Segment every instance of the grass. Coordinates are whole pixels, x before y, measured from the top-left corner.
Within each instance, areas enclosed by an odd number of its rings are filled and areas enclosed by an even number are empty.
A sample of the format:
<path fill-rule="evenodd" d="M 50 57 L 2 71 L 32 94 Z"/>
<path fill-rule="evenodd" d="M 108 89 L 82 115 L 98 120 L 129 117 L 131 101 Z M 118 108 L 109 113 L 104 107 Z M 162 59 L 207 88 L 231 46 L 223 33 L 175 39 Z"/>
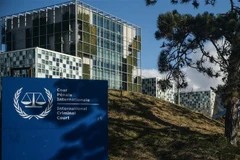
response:
<path fill-rule="evenodd" d="M 168 160 L 173 159 L 180 160 L 198 160 L 202 159 L 207 160 L 228 160 L 240 159 L 240 149 L 227 144 L 224 135 L 224 124 L 221 122 L 213 120 L 200 113 L 192 111 L 186 108 L 149 96 L 138 93 L 127 92 L 123 91 L 122 96 L 120 91 L 109 90 L 109 159 L 114 160 Z"/>

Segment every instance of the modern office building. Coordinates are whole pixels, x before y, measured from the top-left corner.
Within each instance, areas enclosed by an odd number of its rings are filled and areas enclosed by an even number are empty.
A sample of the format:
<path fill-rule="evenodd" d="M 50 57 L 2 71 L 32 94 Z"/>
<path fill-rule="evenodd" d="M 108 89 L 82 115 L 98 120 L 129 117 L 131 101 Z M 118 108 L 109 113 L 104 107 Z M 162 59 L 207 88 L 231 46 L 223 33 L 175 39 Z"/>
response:
<path fill-rule="evenodd" d="M 1 42 L 2 50 L 7 53 L 18 50 L 23 50 L 29 48 L 38 47 L 78 57 L 82 60 L 82 74 L 81 78 L 86 79 L 108 80 L 109 88 L 141 92 L 141 28 L 114 16 L 79 1 L 72 1 L 43 8 L 31 10 L 16 14 L 5 16 L 0 18 L 1 32 Z M 6 66 L 1 66 L 5 68 Z"/>
<path fill-rule="evenodd" d="M 0 54 L 0 70 L 1 76 L 26 77 L 50 78 L 62 78 L 77 79 L 81 79 L 82 75 L 82 59 L 78 57 L 73 56 L 54 51 L 37 47 L 35 48 L 31 48 L 20 50 L 5 52 L 4 54 Z"/>
<path fill-rule="evenodd" d="M 210 117 L 212 117 L 214 112 L 214 106 L 216 99 L 216 94 L 211 90 L 209 91 L 203 91 L 185 92 L 181 92 L 180 95 L 180 104 L 193 110 L 195 110 L 201 112 L 206 115 Z"/>
<path fill-rule="evenodd" d="M 174 95 L 175 91 L 175 85 L 172 86 L 172 88 L 168 89 L 167 90 L 163 92 L 161 89 L 159 83 L 158 85 L 158 81 L 161 79 L 159 77 L 156 77 L 152 78 L 143 78 L 142 81 L 142 93 L 145 94 L 159 98 L 163 99 L 172 103 L 175 103 L 175 99 Z"/>
<path fill-rule="evenodd" d="M 214 112 L 214 108 L 216 104 L 215 101 L 216 94 L 212 91 L 194 91 L 190 92 L 180 92 L 180 105 L 181 105 L 193 110 L 198 111 L 210 117 L 213 117 Z M 159 98 L 163 99 L 172 103 L 176 103 L 177 105 L 177 101 L 176 84 L 175 86 L 173 82 L 173 87 L 163 92 L 160 87 L 161 86 L 157 83 L 160 79 L 159 77 L 156 77 L 152 78 L 143 78 L 142 81 L 142 93 L 145 94 Z"/>
<path fill-rule="evenodd" d="M 36 47 L 37 48 L 31 48 L 13 51 L 6 52 L 0 55 L 0 77 L 6 76 L 21 77 L 26 77 L 47 78 L 59 78 L 78 79 L 82 79 L 82 59 L 78 57 L 73 56 L 54 51 Z M 0 85 L 1 83 L 1 77 L 0 79 Z M 1 91 L 1 84 L 0 89 Z M 0 96 L 1 98 L 1 93 Z"/>

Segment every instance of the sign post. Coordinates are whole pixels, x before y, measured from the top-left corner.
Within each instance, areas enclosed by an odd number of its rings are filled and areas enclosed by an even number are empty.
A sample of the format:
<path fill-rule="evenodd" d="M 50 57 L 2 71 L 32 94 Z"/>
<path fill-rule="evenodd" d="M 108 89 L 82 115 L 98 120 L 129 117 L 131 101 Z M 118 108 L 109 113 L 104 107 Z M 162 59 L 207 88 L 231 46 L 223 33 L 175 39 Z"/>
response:
<path fill-rule="evenodd" d="M 108 116 L 107 112 L 108 94 L 107 81 L 89 80 L 52 79 L 22 78 L 6 77 L 2 79 L 2 154 L 1 160 L 14 160 L 18 159 L 25 160 L 84 160 L 90 159 L 95 160 L 103 160 L 108 159 Z"/>

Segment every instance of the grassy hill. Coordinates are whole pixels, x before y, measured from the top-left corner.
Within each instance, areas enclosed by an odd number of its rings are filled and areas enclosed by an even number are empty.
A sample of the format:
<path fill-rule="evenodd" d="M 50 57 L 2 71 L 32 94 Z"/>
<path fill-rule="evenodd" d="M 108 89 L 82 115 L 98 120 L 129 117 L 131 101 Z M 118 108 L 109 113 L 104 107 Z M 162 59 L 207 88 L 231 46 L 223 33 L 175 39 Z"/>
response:
<path fill-rule="evenodd" d="M 227 144 L 223 134 L 224 132 L 224 123 L 209 119 L 209 118 L 200 113 L 194 112 L 186 108 L 149 96 L 138 93 L 124 92 L 123 90 L 122 97 L 120 91 L 109 90 L 109 158 L 112 160 L 168 160 L 172 159 L 181 160 L 213 160 L 217 159 L 228 160 L 240 159 L 240 148 L 234 147 Z"/>

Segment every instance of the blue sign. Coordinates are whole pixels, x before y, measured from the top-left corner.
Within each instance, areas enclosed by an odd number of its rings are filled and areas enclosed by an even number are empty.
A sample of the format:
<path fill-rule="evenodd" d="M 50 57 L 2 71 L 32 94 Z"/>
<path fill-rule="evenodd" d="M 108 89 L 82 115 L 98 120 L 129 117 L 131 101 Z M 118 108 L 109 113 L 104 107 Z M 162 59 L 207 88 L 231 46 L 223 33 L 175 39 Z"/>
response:
<path fill-rule="evenodd" d="M 20 78 L 6 77 L 2 79 L 2 160 L 104 160 L 108 159 L 108 109 L 107 105 L 108 101 L 108 90 L 107 81 L 91 80 L 50 79 L 26 78 Z"/>

